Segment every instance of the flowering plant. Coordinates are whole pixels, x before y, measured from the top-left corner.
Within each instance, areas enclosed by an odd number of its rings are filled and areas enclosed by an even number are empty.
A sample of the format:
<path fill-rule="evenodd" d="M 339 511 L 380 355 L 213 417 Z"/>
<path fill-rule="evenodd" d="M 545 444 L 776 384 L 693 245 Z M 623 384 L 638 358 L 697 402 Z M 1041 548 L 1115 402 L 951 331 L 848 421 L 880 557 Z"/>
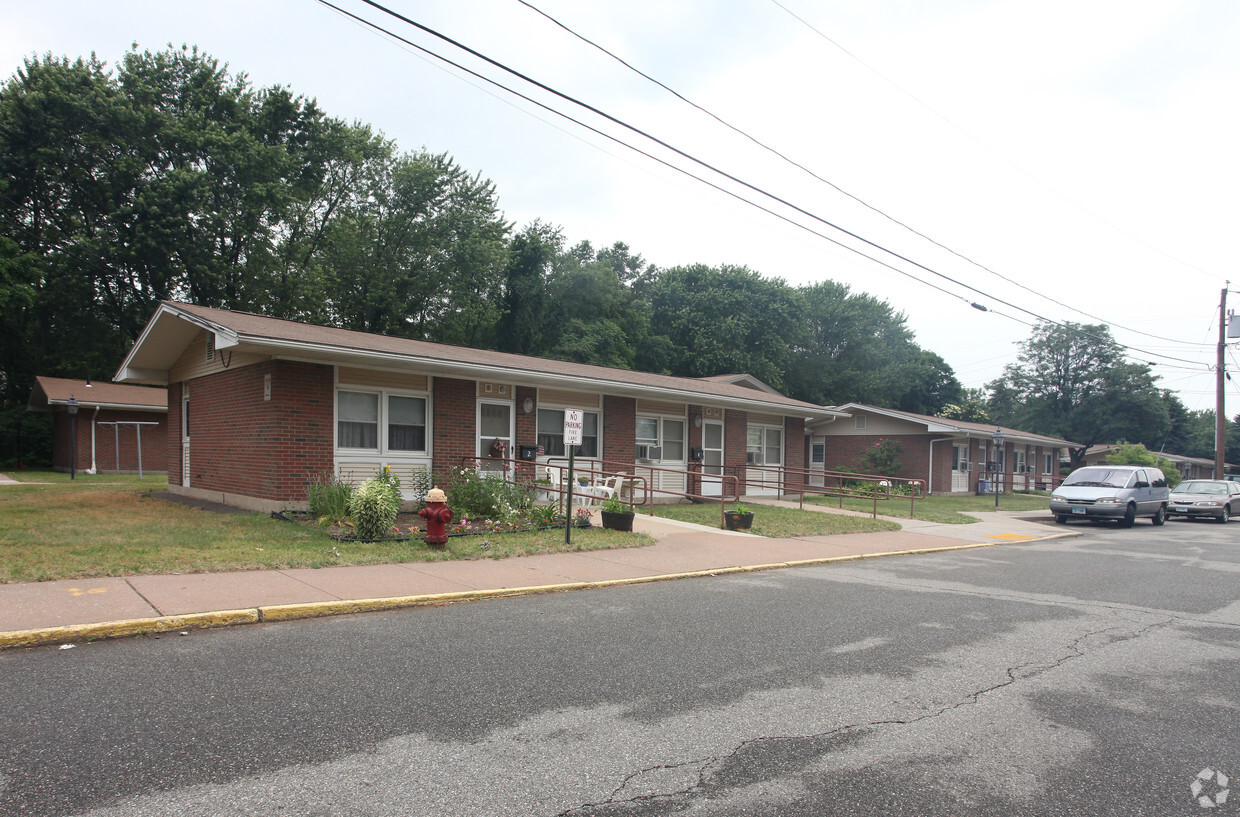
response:
<path fill-rule="evenodd" d="M 489 451 L 489 456 L 493 458 L 500 458 L 504 457 L 507 447 L 505 443 L 496 437 L 491 445 Z"/>
<path fill-rule="evenodd" d="M 591 509 L 586 507 L 580 507 L 575 510 L 575 515 L 578 525 L 584 527 L 590 524 L 593 514 Z"/>

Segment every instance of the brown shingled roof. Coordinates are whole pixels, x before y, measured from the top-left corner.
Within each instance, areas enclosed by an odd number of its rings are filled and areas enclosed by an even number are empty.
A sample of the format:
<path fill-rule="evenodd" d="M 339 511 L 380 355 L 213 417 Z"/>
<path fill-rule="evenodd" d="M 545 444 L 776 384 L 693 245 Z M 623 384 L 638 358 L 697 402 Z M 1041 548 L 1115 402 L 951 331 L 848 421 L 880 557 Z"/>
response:
<path fill-rule="evenodd" d="M 478 376 L 509 376 L 513 378 L 540 374 L 593 382 L 595 388 L 613 384 L 676 392 L 685 397 L 734 399 L 753 404 L 767 404 L 770 410 L 821 416 L 835 414 L 826 407 L 747 387 L 711 379 L 687 378 L 436 343 L 309 324 L 254 314 L 174 302 L 164 302 L 161 308 L 202 321 L 236 335 L 240 345 L 293 347 L 303 355 L 311 348 L 403 358 L 410 362 L 444 363 L 491 370 Z"/>
<path fill-rule="evenodd" d="M 85 380 L 38 376 L 27 407 L 33 411 L 49 411 L 51 406 L 67 404 L 71 396 L 83 407 L 120 408 L 138 410 L 167 411 L 167 389 L 160 388 L 103 382 L 89 382 Z"/>

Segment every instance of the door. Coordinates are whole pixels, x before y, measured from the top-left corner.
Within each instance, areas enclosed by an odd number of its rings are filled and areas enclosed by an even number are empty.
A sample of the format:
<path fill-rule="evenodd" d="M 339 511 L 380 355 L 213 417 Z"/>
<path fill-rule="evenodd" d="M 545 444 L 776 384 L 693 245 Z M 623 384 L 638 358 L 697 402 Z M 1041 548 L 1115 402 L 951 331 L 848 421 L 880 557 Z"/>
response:
<path fill-rule="evenodd" d="M 955 492 L 969 492 L 969 474 L 971 467 L 968 459 L 969 453 L 968 443 L 960 445 L 953 445 L 953 458 L 950 491 Z"/>
<path fill-rule="evenodd" d="M 724 431 L 723 424 L 719 422 L 705 421 L 703 425 L 703 437 L 702 494 L 708 496 L 722 496 L 722 481 L 724 458 Z"/>
<path fill-rule="evenodd" d="M 512 431 L 513 415 L 511 403 L 487 402 L 480 402 L 478 420 L 478 446 L 477 455 L 480 461 L 479 470 L 484 473 L 506 474 L 507 470 L 505 460 L 513 457 L 512 440 L 513 435 Z"/>

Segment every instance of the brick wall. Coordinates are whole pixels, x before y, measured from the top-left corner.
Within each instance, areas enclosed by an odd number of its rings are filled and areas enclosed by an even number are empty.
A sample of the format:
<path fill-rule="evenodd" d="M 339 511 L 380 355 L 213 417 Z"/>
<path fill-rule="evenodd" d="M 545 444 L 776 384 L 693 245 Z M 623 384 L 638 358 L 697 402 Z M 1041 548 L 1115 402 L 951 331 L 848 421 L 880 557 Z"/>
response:
<path fill-rule="evenodd" d="M 141 467 L 143 471 L 166 471 L 169 464 L 168 451 L 167 414 L 149 412 L 101 410 L 96 420 L 95 437 L 95 463 L 100 471 L 134 472 L 138 471 L 138 435 L 136 426 L 102 426 L 98 422 L 159 422 L 157 426 L 141 425 Z M 89 422 L 83 440 L 89 459 Z M 79 414 L 79 427 L 82 418 Z"/>
<path fill-rule="evenodd" d="M 893 440 L 900 443 L 902 450 L 901 458 L 902 470 L 893 477 L 927 480 L 929 468 L 929 438 L 925 435 L 876 435 L 827 435 L 824 440 L 826 448 L 826 469 L 833 471 L 855 472 L 857 468 L 856 462 L 865 451 L 885 440 Z M 945 443 L 940 443 L 936 448 L 936 454 L 942 454 L 950 473 L 950 447 Z M 936 491 L 940 484 L 936 475 Z M 945 454 L 938 449 L 946 449 Z"/>
<path fill-rule="evenodd" d="M 788 470 L 783 490 L 787 492 L 799 492 L 804 480 L 802 469 L 807 468 L 806 442 L 804 417 L 786 417 L 785 421 L 784 434 L 784 448 L 785 466 Z"/>
<path fill-rule="evenodd" d="M 725 474 L 736 476 L 740 483 L 739 491 L 742 495 L 745 491 L 746 469 L 747 427 L 748 415 L 746 411 L 729 409 L 724 412 L 724 458 Z M 725 481 L 724 492 L 729 493 L 731 488 Z"/>
<path fill-rule="evenodd" d="M 181 463 L 182 451 L 182 397 L 183 383 L 177 382 L 169 384 L 168 391 L 168 413 L 165 431 L 166 449 L 168 457 L 168 477 L 169 485 L 182 485 L 182 467 Z"/>
<path fill-rule="evenodd" d="M 635 454 L 636 399 L 627 397 L 604 396 L 603 405 L 603 448 L 602 457 L 605 461 L 622 466 L 626 471 L 630 471 Z"/>
<path fill-rule="evenodd" d="M 433 453 L 433 471 L 440 481 L 454 468 L 459 468 L 464 457 L 476 457 L 476 420 L 477 406 L 475 381 L 436 377 L 434 381 L 433 406 L 434 430 Z"/>
<path fill-rule="evenodd" d="M 283 502 L 304 502 L 307 484 L 316 476 L 333 469 L 333 369 L 326 365 L 273 361 L 194 379 L 190 383 L 190 487 Z M 170 404 L 180 406 L 180 390 L 170 391 Z M 271 375 L 271 399 L 264 399 L 266 375 Z"/>
<path fill-rule="evenodd" d="M 159 426 L 142 426 L 142 472 L 163 472 L 168 468 L 166 416 L 160 413 L 103 409 L 96 413 L 93 407 L 81 407 L 76 416 L 76 465 L 73 459 L 73 430 L 74 422 L 66 410 L 58 408 L 53 416 L 53 470 L 67 472 L 76 467 L 77 471 L 84 472 L 92 467 L 92 424 L 94 428 L 94 442 L 93 463 L 99 472 L 115 472 L 117 468 L 117 428 L 112 426 L 99 426 L 99 422 L 125 421 L 136 422 L 159 422 Z M 137 433 L 134 426 L 121 426 L 119 430 L 119 468 L 122 473 L 138 473 Z"/>

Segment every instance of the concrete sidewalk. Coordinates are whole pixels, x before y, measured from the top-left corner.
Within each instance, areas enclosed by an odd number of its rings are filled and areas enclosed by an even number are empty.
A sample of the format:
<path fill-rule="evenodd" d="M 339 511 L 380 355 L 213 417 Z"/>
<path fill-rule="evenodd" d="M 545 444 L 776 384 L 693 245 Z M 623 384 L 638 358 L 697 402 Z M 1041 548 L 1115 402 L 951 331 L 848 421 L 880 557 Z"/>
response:
<path fill-rule="evenodd" d="M 862 558 L 974 547 L 1070 535 L 1050 524 L 1050 514 L 1002 513 L 977 515 L 984 521 L 969 525 L 948 525 L 901 519 L 901 531 L 776 539 L 726 531 L 638 514 L 633 529 L 651 534 L 658 541 L 646 547 L 539 555 L 515 558 L 199 574 L 156 575 L 0 585 L 0 649 L 120 636 L 418 606 L 438 605 L 514 595 L 553 592 L 843 561 Z"/>

